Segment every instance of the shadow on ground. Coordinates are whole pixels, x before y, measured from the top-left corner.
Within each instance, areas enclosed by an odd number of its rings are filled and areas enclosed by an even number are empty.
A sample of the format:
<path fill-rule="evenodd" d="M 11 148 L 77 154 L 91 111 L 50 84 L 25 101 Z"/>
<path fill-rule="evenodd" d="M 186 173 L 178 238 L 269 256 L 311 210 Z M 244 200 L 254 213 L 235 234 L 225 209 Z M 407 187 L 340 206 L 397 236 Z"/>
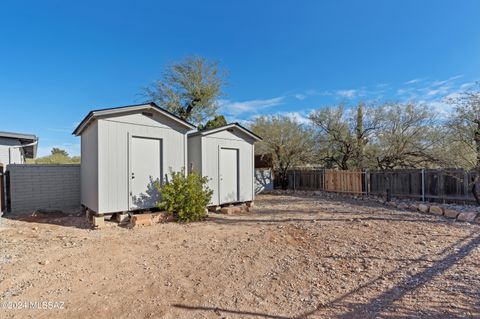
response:
<path fill-rule="evenodd" d="M 361 294 L 362 290 L 372 288 L 380 278 L 375 278 L 325 304 L 318 305 L 315 309 L 293 316 L 271 314 L 246 310 L 230 309 L 219 307 L 210 307 L 180 304 L 172 306 L 189 311 L 212 312 L 218 315 L 225 314 L 232 314 L 248 318 L 253 317 L 283 319 L 317 318 L 325 317 L 342 319 L 359 318 L 386 318 L 390 319 L 405 318 L 475 318 L 466 314 L 450 312 L 447 305 L 437 309 L 427 309 L 420 312 L 403 307 L 395 307 L 394 302 L 403 298 L 408 294 L 425 285 L 448 270 L 467 256 L 480 245 L 480 236 L 473 233 L 456 242 L 435 255 L 438 259 L 429 267 L 424 270 L 405 277 L 392 288 L 381 291 L 373 298 L 363 303 L 354 301 L 357 294 Z M 425 255 L 416 259 L 412 259 L 409 263 L 392 271 L 387 275 L 397 275 L 422 262 L 429 261 L 433 256 Z M 477 300 L 480 300 L 480 290 L 474 287 L 470 287 Z M 330 311 L 337 314 L 330 316 Z"/>
<path fill-rule="evenodd" d="M 30 223 L 48 224 L 66 227 L 70 227 L 82 229 L 89 229 L 93 226 L 87 221 L 85 216 L 78 212 L 70 213 L 59 211 L 36 211 L 29 214 L 25 213 L 21 214 L 14 214 L 8 213 L 2 216 L 1 218 L 18 221 Z"/>

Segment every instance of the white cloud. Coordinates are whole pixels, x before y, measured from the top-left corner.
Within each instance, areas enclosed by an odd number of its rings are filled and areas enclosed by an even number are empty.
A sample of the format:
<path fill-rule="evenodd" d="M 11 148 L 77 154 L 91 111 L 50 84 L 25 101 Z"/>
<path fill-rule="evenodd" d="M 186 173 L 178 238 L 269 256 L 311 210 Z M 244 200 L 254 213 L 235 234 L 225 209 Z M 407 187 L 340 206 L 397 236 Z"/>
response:
<path fill-rule="evenodd" d="M 453 76 L 445 80 L 439 80 L 435 81 L 430 85 L 433 86 L 440 86 L 451 83 L 460 78 L 464 76 L 462 75 L 455 75 L 457 76 Z"/>
<path fill-rule="evenodd" d="M 288 117 L 302 124 L 309 124 L 310 122 L 308 116 L 300 112 L 280 112 L 274 115 L 279 115 Z"/>
<path fill-rule="evenodd" d="M 431 107 L 434 113 L 437 117 L 439 119 L 447 119 L 451 114 L 454 110 L 453 106 L 447 103 L 442 99 L 443 100 L 426 101 L 422 102 L 424 103 Z"/>
<path fill-rule="evenodd" d="M 301 100 L 303 100 L 307 98 L 308 97 L 304 94 L 296 94 L 294 95 L 296 99 Z"/>
<path fill-rule="evenodd" d="M 446 94 L 450 91 L 451 87 L 449 86 L 443 86 L 433 89 L 427 89 L 426 93 L 428 97 L 429 96 L 440 95 L 444 95 Z"/>
<path fill-rule="evenodd" d="M 350 90 L 340 90 L 336 91 L 336 94 L 341 97 L 348 98 L 352 98 L 358 95 L 360 95 L 358 90 L 352 89 L 348 89 Z"/>
<path fill-rule="evenodd" d="M 334 92 L 326 91 L 327 90 L 321 91 L 316 90 L 312 89 L 308 89 L 310 90 L 306 90 L 305 93 L 308 97 L 308 95 L 327 96 L 331 96 L 334 95 Z"/>
<path fill-rule="evenodd" d="M 405 84 L 409 85 L 411 84 L 415 84 L 423 80 L 420 78 L 414 78 L 416 79 L 412 79 L 410 80 L 405 82 Z"/>
<path fill-rule="evenodd" d="M 223 100 L 219 101 L 220 109 L 227 114 L 230 115 L 236 116 L 243 113 L 257 113 L 259 110 L 282 104 L 284 100 L 284 97 L 275 97 L 277 98 L 250 100 L 246 101 L 238 102 L 227 100 Z"/>
<path fill-rule="evenodd" d="M 476 83 L 474 82 L 468 82 L 466 83 L 465 83 L 460 86 L 460 90 L 466 90 L 474 86 L 475 86 Z"/>

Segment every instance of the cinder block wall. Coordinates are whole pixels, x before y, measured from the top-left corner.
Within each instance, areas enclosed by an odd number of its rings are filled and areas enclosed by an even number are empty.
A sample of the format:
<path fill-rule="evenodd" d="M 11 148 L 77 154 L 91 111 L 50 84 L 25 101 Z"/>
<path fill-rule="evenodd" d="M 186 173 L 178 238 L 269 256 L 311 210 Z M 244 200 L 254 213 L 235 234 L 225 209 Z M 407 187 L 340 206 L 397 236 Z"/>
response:
<path fill-rule="evenodd" d="M 6 166 L 10 176 L 10 187 L 11 213 L 30 213 L 38 209 L 57 210 L 69 210 L 80 206 L 80 165 L 41 165 L 19 164 L 14 164 Z"/>

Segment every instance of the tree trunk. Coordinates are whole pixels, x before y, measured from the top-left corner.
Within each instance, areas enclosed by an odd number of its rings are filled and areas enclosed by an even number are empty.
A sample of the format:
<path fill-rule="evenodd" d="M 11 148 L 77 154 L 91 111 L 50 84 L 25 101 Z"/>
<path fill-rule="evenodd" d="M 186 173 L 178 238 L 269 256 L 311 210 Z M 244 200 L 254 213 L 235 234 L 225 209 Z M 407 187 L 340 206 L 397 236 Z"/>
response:
<path fill-rule="evenodd" d="M 286 170 L 281 170 L 280 174 L 281 186 L 282 190 L 287 190 L 288 186 L 288 171 Z"/>
<path fill-rule="evenodd" d="M 390 178 L 387 174 L 385 178 L 386 180 L 386 201 L 389 202 L 391 201 L 391 195 L 390 182 Z"/>
<path fill-rule="evenodd" d="M 480 190 L 480 120 L 476 120 L 475 122 L 477 126 L 475 131 L 474 134 L 474 140 L 475 140 L 477 156 L 476 161 L 476 167 L 475 171 L 476 175 L 473 181 L 472 192 L 475 198 L 477 205 L 479 205 L 480 207 L 480 196 L 478 193 Z"/>

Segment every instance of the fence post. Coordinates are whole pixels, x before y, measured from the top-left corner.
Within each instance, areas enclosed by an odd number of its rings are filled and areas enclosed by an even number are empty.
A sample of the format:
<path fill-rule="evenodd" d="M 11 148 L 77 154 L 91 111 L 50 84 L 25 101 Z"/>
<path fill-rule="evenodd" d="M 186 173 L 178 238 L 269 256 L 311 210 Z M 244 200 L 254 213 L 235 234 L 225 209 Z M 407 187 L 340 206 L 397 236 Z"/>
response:
<path fill-rule="evenodd" d="M 425 202 L 425 170 L 423 167 L 421 171 L 422 188 L 422 201 Z"/>
<path fill-rule="evenodd" d="M 293 171 L 293 189 L 295 192 L 296 188 L 296 177 L 295 168 Z"/>
<path fill-rule="evenodd" d="M 368 185 L 369 183 L 368 178 L 369 174 L 368 176 L 368 170 L 365 170 L 364 175 L 365 173 L 365 193 L 367 197 L 368 195 Z"/>

